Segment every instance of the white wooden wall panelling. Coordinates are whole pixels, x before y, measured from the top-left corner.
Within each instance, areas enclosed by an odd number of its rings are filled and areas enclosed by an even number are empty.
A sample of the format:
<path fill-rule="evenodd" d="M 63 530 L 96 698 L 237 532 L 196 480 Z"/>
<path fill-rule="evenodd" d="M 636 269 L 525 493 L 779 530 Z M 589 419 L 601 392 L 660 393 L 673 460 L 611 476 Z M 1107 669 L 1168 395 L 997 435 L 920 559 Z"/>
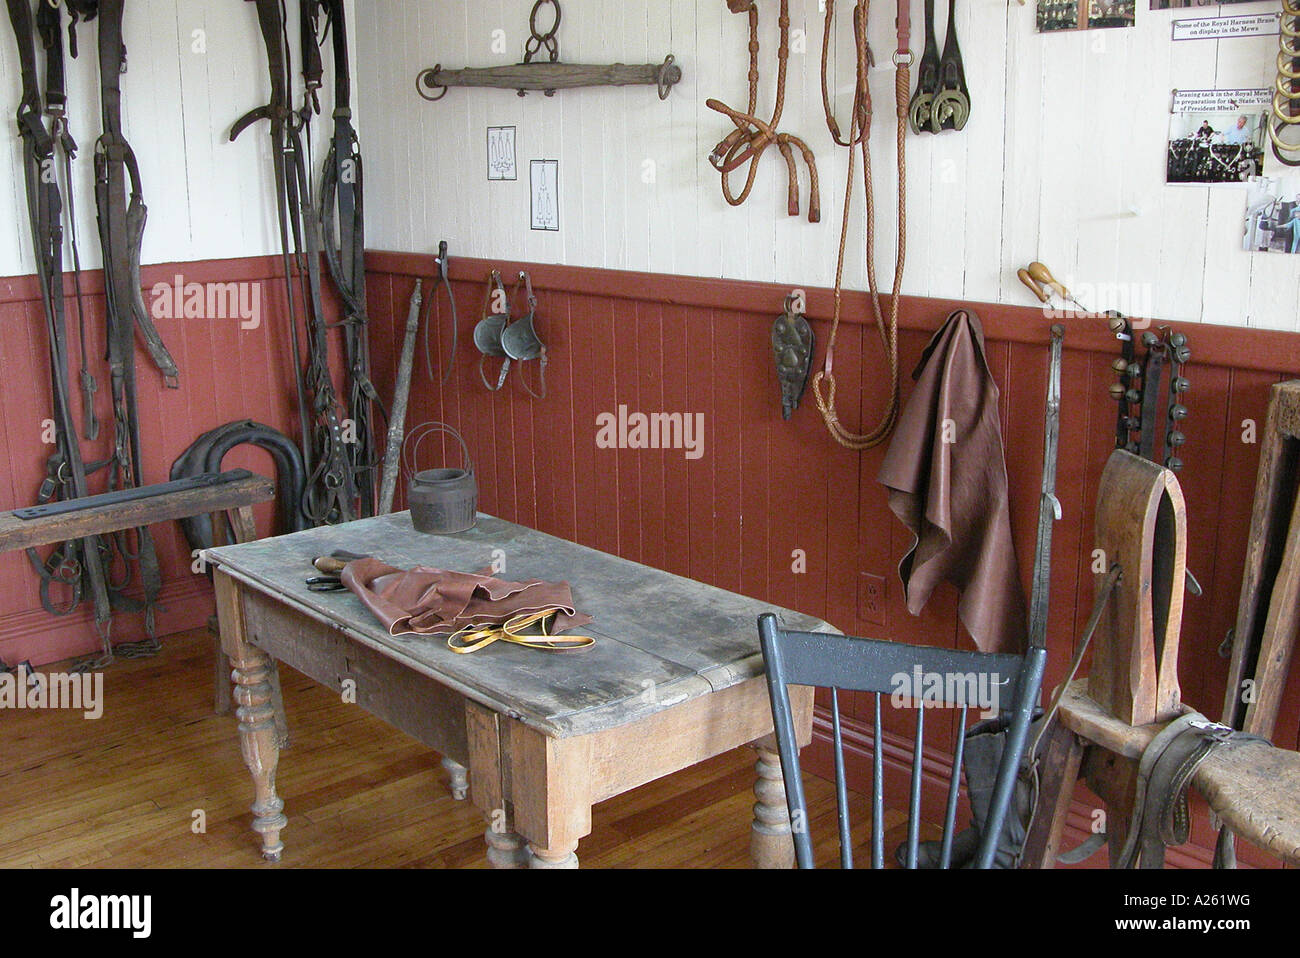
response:
<path fill-rule="evenodd" d="M 149 216 L 142 257 L 145 264 L 269 254 L 279 249 L 266 125 L 254 126 L 234 145 L 227 141 L 228 130 L 236 118 L 268 98 L 267 71 L 255 10 L 251 4 L 215 4 L 192 0 L 136 0 L 125 7 L 124 34 L 128 50 L 128 72 L 122 77 L 124 130 L 138 157 Z M 79 26 L 80 57 L 67 60 L 71 130 L 81 149 L 73 168 L 77 223 L 84 269 L 101 266 L 95 223 L 93 149 L 100 126 L 96 23 Z M 0 125 L 0 221 L 15 226 L 0 232 L 0 276 L 35 273 L 22 171 L 22 145 L 11 119 Z M 4 117 L 12 117 L 22 90 L 16 48 L 7 19 L 0 27 L 0 94 Z M 333 88 L 329 81 L 322 93 L 322 118 L 313 124 L 313 175 L 317 177 L 331 123 Z M 296 8 L 290 4 L 290 35 L 297 47 Z M 300 104 L 301 78 L 295 75 L 294 105 Z M 204 45 L 196 47 L 195 30 L 202 30 Z M 413 90 L 413 78 L 401 73 Z"/>
<path fill-rule="evenodd" d="M 792 29 L 805 31 L 807 52 L 792 52 L 783 128 L 806 139 L 817 154 L 822 190 L 823 223 L 807 224 L 808 182 L 800 159 L 801 218 L 785 215 L 785 169 L 776 150 L 764 159 L 751 200 L 738 210 L 727 206 L 706 156 L 728 123 L 703 105 L 708 96 L 743 105 L 747 64 L 745 20 L 718 2 L 568 0 L 560 36 L 565 60 L 655 62 L 671 49 L 687 77 L 662 104 L 649 89 L 605 89 L 522 99 L 497 91 L 458 89 L 436 106 L 415 95 L 414 74 L 437 61 L 449 68 L 516 62 L 525 38 L 529 1 L 375 0 L 353 24 L 357 115 L 367 161 L 368 234 L 371 246 L 431 251 L 445 237 L 455 253 L 818 285 L 832 283 L 847 152 L 832 146 L 820 110 L 821 17 L 817 0 L 791 0 Z M 1238 251 L 1244 197 L 1239 187 L 1166 187 L 1162 179 L 1170 88 L 1263 85 L 1271 81 L 1276 37 L 1171 43 L 1169 22 L 1174 18 L 1272 10 L 1271 2 L 1175 11 L 1139 10 L 1135 29 L 1042 36 L 1034 33 L 1032 5 L 963 0 L 958 20 L 975 107 L 962 135 L 909 137 L 908 293 L 1026 303 L 1014 269 L 1036 257 L 1075 282 L 1137 291 L 1137 303 L 1098 302 L 1134 309 L 1147 284 L 1158 317 L 1299 329 L 1300 260 Z M 217 7 L 194 0 L 140 0 L 128 7 L 126 27 L 131 68 L 124 80 L 127 132 L 140 155 L 150 213 L 145 262 L 269 253 L 278 247 L 264 129 L 233 145 L 224 141 L 232 119 L 266 97 L 265 63 L 252 6 Z M 880 63 L 870 78 L 876 119 L 871 141 L 878 204 L 876 272 L 883 286 L 893 272 L 893 19 L 877 12 L 869 34 Z M 70 65 L 74 130 L 84 150 L 77 167 L 78 223 L 86 266 L 96 267 L 91 154 L 98 118 L 92 27 L 83 30 L 84 55 Z M 20 227 L 0 234 L 0 274 L 32 272 L 17 132 L 0 123 L 0 215 Z M 557 236 L 528 230 L 528 159 L 560 159 L 562 229 Z M 517 125 L 519 181 L 487 183 L 485 127 Z M 770 113 L 775 82 L 776 18 L 773 0 L 762 4 L 760 112 Z M 839 116 L 847 117 L 851 69 L 846 8 L 831 61 Z M 860 193 L 852 213 L 846 284 L 865 286 Z M 12 37 L 0 46 L 6 101 L 16 102 L 19 83 Z M 322 157 L 332 90 L 326 87 L 325 117 L 314 126 L 317 165 Z M 921 0 L 913 0 L 914 49 L 922 45 Z M 207 53 L 192 52 L 194 29 L 206 30 Z M 493 29 L 506 31 L 506 52 L 492 52 Z M 654 183 L 642 182 L 646 159 L 655 162 Z M 946 7 L 937 5 L 941 41 Z"/>

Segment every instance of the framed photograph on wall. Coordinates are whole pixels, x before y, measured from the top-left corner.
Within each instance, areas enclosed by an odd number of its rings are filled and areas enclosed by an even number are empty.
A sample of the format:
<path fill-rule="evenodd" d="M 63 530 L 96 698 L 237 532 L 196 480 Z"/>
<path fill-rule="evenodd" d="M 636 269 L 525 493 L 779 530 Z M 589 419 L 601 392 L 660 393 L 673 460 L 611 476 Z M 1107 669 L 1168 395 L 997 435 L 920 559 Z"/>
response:
<path fill-rule="evenodd" d="M 487 127 L 488 181 L 517 181 L 516 146 L 516 128 L 512 126 Z"/>
<path fill-rule="evenodd" d="M 559 231 L 558 170 L 558 160 L 531 160 L 530 165 L 531 203 L 531 230 Z"/>
<path fill-rule="evenodd" d="M 1262 174 L 1265 155 L 1268 115 L 1250 107 L 1236 112 L 1176 113 L 1172 115 L 1167 144 L 1166 183 L 1240 183 Z"/>
<path fill-rule="evenodd" d="M 1300 176 L 1286 177 L 1260 177 L 1248 183 L 1243 248 L 1248 252 L 1275 252 L 1295 254 L 1300 253 Z"/>
<path fill-rule="evenodd" d="M 1040 33 L 1113 28 L 1134 26 L 1136 0 L 1038 0 L 1036 10 L 1036 28 Z"/>
<path fill-rule="evenodd" d="M 1175 9 L 1180 9 L 1211 5 L 1205 3 L 1201 0 L 1150 0 L 1150 9 L 1154 10 Z M 1223 5 L 1250 2 L 1253 0 L 1216 0 L 1215 5 Z"/>

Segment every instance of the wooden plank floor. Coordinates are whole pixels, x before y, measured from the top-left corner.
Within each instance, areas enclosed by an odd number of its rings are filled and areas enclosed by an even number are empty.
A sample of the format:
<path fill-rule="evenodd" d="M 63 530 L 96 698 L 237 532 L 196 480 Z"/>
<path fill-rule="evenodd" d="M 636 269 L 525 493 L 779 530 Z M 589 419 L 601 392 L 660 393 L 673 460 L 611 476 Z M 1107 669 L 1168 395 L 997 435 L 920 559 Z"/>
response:
<path fill-rule="evenodd" d="M 204 630 L 168 638 L 158 658 L 117 663 L 104 673 L 103 718 L 89 721 L 76 711 L 0 710 L 4 761 L 0 769 L 0 867 L 485 867 L 484 820 L 471 804 L 451 799 L 437 755 L 293 670 L 282 669 L 283 693 L 292 742 L 281 758 L 277 785 L 289 818 L 284 861 L 275 866 L 260 862 L 257 837 L 250 831 L 252 785 L 242 761 L 233 717 L 212 714 L 212 639 Z M 739 749 L 601 804 L 593 812 L 593 831 L 578 848 L 583 867 L 747 868 L 754 757 L 750 749 Z M 819 864 L 832 865 L 838 860 L 832 783 L 810 776 L 806 783 Z M 866 862 L 866 801 L 855 795 L 857 860 Z M 889 851 L 905 836 L 901 815 L 887 817 Z"/>

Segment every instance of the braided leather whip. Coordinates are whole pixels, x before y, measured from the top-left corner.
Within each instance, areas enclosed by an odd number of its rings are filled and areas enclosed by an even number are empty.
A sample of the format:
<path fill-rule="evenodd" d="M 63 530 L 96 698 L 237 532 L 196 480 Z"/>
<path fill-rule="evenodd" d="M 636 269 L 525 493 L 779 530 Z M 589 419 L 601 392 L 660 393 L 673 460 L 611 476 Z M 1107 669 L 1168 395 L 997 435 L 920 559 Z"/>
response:
<path fill-rule="evenodd" d="M 845 142 L 831 110 L 827 77 L 831 24 L 834 14 L 834 0 L 826 0 L 826 27 L 822 58 L 823 97 L 828 128 L 837 143 L 850 148 L 849 161 L 836 272 L 832 328 L 822 370 L 815 374 L 812 384 L 815 400 L 833 440 L 846 448 L 861 451 L 878 445 L 890 435 L 898 417 L 900 403 L 897 338 L 898 315 L 906 249 L 906 213 L 905 141 L 908 118 L 911 55 L 907 0 L 899 0 L 897 25 L 898 49 L 895 53 L 898 181 L 898 232 L 895 271 L 887 323 L 880 302 L 874 266 L 875 221 L 874 194 L 869 145 L 871 106 L 867 85 L 871 54 L 865 37 L 869 0 L 858 0 L 854 9 L 854 28 L 857 57 L 857 86 L 849 137 Z M 839 421 L 836 409 L 836 382 L 833 372 L 833 358 L 842 306 L 842 281 L 856 166 L 855 144 L 861 150 L 866 211 L 865 256 L 872 309 L 890 372 L 890 398 L 878 424 L 866 434 L 854 434 Z"/>

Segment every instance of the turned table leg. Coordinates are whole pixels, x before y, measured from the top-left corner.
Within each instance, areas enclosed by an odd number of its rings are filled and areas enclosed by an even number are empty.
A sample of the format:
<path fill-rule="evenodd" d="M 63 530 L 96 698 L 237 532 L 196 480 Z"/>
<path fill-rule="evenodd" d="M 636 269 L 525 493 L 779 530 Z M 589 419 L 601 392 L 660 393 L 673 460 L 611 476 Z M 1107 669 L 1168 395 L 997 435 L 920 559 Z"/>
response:
<path fill-rule="evenodd" d="M 223 650 L 233 664 L 234 698 L 243 758 L 253 778 L 255 795 L 252 811 L 254 815 L 253 830 L 261 835 L 263 857 L 270 862 L 278 862 L 284 849 L 279 835 L 288 820 L 282 813 L 283 803 L 274 790 L 279 757 L 279 743 L 272 680 L 274 662 L 268 654 L 247 642 L 244 633 L 238 586 L 219 569 L 214 578 L 221 626 Z"/>
<path fill-rule="evenodd" d="M 792 832 L 779 755 L 768 743 L 754 745 L 757 752 L 754 816 L 751 828 L 751 859 L 754 867 L 762 869 L 793 869 L 795 859 Z"/>
<path fill-rule="evenodd" d="M 484 835 L 487 848 L 487 860 L 493 869 L 514 869 L 530 867 L 532 857 L 524 838 L 514 830 L 513 817 L 507 808 L 495 808 L 488 816 L 489 824 Z"/>
<path fill-rule="evenodd" d="M 529 867 L 531 863 L 531 854 L 526 846 L 523 837 L 512 831 L 498 831 L 490 824 L 485 831 L 485 841 L 487 845 L 487 860 L 493 869 L 516 869 Z"/>
<path fill-rule="evenodd" d="M 262 835 L 263 857 L 272 862 L 279 861 L 283 849 L 280 834 L 288 819 L 282 814 L 283 802 L 275 792 L 275 780 L 279 757 L 278 735 L 272 702 L 271 663 L 270 657 L 249 647 L 251 654 L 232 654 L 234 693 L 243 758 L 254 780 L 255 798 L 252 809 L 254 815 L 253 830 Z"/>
<path fill-rule="evenodd" d="M 537 869 L 577 869 L 579 864 L 576 852 L 578 841 L 573 841 L 543 848 L 531 843 L 527 847 L 531 853 L 530 868 Z"/>
<path fill-rule="evenodd" d="M 214 546 L 229 544 L 228 525 L 233 532 L 233 542 L 237 544 L 253 541 L 257 538 L 256 527 L 252 507 L 244 506 L 233 510 L 212 512 L 209 516 Z M 209 620 L 208 626 L 215 638 L 214 701 L 214 713 L 221 715 L 228 714 L 231 709 L 230 681 L 231 665 L 229 658 L 223 650 L 216 615 Z M 280 723 L 281 747 L 287 746 L 287 729 Z"/>
<path fill-rule="evenodd" d="M 448 786 L 454 800 L 459 801 L 465 800 L 469 793 L 468 770 L 465 766 L 445 756 L 441 761 L 441 766 L 449 775 Z"/>

